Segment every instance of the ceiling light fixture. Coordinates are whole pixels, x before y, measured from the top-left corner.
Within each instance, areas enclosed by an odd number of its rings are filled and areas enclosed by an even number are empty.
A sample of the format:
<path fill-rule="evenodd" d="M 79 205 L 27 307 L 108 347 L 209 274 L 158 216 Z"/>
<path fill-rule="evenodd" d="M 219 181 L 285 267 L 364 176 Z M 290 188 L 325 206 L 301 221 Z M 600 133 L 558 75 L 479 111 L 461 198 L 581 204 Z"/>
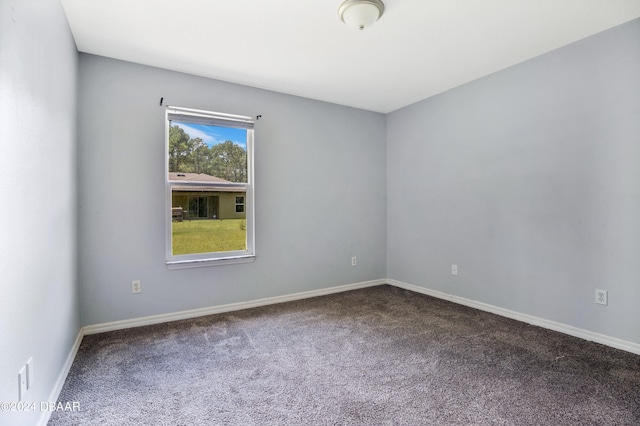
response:
<path fill-rule="evenodd" d="M 348 25 L 358 28 L 361 30 L 372 25 L 374 23 L 384 14 L 384 4 L 379 0 L 346 0 L 340 5 L 338 12 L 340 19 Z"/>

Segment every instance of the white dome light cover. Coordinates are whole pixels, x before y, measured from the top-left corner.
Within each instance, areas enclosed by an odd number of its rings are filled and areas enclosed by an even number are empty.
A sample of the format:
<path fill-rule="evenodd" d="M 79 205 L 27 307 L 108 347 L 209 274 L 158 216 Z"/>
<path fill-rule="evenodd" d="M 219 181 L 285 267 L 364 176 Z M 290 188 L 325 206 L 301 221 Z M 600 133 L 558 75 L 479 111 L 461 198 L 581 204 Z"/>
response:
<path fill-rule="evenodd" d="M 342 21 L 351 26 L 362 29 L 370 26 L 378 20 L 382 15 L 384 11 L 384 4 L 379 0 L 346 0 L 340 7 L 338 12 Z"/>

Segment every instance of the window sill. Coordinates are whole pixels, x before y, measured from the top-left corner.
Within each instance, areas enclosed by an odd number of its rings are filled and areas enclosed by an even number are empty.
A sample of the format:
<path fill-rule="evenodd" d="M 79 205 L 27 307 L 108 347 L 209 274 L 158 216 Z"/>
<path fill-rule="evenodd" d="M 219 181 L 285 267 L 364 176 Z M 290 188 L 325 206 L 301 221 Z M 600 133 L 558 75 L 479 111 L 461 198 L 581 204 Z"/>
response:
<path fill-rule="evenodd" d="M 219 266 L 234 264 L 247 263 L 255 262 L 255 255 L 243 255 L 239 256 L 216 258 L 202 259 L 188 260 L 166 261 L 167 268 L 170 270 L 179 269 L 184 269 L 204 267 Z"/>

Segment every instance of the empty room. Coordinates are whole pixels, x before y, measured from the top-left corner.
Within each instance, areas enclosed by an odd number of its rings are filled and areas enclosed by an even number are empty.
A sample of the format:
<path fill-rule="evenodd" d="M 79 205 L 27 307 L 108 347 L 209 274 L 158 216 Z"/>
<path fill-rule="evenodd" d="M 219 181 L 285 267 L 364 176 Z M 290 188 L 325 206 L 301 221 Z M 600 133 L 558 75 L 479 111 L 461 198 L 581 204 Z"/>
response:
<path fill-rule="evenodd" d="M 529 425 L 640 425 L 640 1 L 636 0 L 235 0 L 0 0 L 0 114 L 2 122 L 0 253 L 0 425 Z"/>

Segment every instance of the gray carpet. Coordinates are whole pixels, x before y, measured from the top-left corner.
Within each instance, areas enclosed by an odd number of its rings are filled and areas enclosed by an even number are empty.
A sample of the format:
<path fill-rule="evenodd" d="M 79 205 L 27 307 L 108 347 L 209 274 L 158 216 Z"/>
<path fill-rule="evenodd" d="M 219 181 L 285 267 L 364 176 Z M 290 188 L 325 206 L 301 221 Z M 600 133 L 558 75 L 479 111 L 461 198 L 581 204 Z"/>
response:
<path fill-rule="evenodd" d="M 635 355 L 455 304 L 388 286 L 382 286 L 282 304 L 84 337 L 61 394 L 59 402 L 79 401 L 81 412 L 54 412 L 48 425 L 468 425 L 640 425 L 640 356 Z"/>

